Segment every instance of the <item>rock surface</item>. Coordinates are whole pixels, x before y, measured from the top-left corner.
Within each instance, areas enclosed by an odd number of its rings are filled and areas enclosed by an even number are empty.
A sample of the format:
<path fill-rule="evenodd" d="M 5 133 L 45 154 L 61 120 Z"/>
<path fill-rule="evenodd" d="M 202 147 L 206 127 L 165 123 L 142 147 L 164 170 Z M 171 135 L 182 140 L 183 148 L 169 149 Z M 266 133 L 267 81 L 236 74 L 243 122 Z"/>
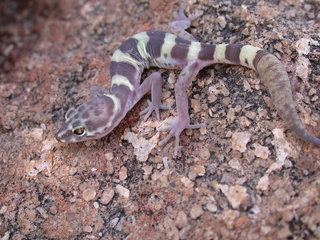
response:
<path fill-rule="evenodd" d="M 150 29 L 166 29 L 174 11 L 178 10 L 180 1 L 158 0 L 89 0 L 85 1 L 39 0 L 20 1 L 16 0 L 2 0 L 0 4 L 0 184 L 0 239 L 247 239 L 320 239 L 320 150 L 296 138 L 277 115 L 264 85 L 252 70 L 237 66 L 217 65 L 205 68 L 197 77 L 189 91 L 191 119 L 192 123 L 206 123 L 206 128 L 185 131 L 181 136 L 181 153 L 178 159 L 172 159 L 173 143 L 161 147 L 157 144 L 165 135 L 156 131 L 160 123 L 153 116 L 145 123 L 138 113 L 147 105 L 145 97 L 109 136 L 99 140 L 74 144 L 59 144 L 54 137 L 67 109 L 88 99 L 90 87 L 96 85 L 107 88 L 111 85 L 108 70 L 111 55 L 124 39 L 135 33 Z M 310 132 L 320 136 L 320 108 L 319 1 L 253 1 L 189 0 L 187 4 L 186 15 L 195 16 L 190 31 L 198 40 L 211 43 L 234 42 L 262 47 L 274 53 L 286 65 L 300 116 Z M 174 106 L 174 86 L 179 72 L 163 70 L 163 102 Z M 176 115 L 174 110 L 161 112 L 161 121 Z"/>

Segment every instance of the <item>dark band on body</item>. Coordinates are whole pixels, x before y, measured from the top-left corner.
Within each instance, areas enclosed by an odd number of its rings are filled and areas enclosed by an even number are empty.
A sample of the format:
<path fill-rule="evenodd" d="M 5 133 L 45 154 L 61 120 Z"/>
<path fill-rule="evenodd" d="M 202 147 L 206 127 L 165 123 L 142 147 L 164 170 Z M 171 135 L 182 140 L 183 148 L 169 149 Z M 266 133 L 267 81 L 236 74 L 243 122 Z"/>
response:
<path fill-rule="evenodd" d="M 149 37 L 148 43 L 146 45 L 146 49 L 147 53 L 152 57 L 150 58 L 157 58 L 161 56 L 161 49 L 164 43 L 164 41 L 166 33 L 161 31 L 148 31 L 147 34 Z"/>
<path fill-rule="evenodd" d="M 135 85 L 135 83 L 137 75 L 137 69 L 132 63 L 126 62 L 116 62 L 112 61 L 110 65 L 110 74 L 111 78 L 115 75 L 120 75 L 126 77 L 132 85 Z"/>
<path fill-rule="evenodd" d="M 123 42 L 119 48 L 120 51 L 124 53 L 129 54 L 131 57 L 139 62 L 142 62 L 146 60 L 140 55 L 140 54 L 137 47 L 139 41 L 138 40 L 133 38 L 129 38 Z"/>
<path fill-rule="evenodd" d="M 182 60 L 186 59 L 188 54 L 189 48 L 191 44 L 191 41 L 183 39 L 184 38 L 177 37 L 175 41 L 176 45 L 172 48 L 171 52 L 171 56 L 173 59 L 177 59 Z"/>

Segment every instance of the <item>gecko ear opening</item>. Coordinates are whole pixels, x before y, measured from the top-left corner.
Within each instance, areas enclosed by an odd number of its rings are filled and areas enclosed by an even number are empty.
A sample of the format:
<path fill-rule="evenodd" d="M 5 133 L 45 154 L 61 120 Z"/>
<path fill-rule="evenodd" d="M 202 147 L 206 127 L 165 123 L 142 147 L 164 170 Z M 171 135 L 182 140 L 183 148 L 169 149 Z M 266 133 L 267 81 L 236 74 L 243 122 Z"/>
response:
<path fill-rule="evenodd" d="M 107 90 L 97 86 L 91 86 L 90 89 L 90 93 L 91 97 L 97 97 L 110 92 L 108 91 L 110 90 Z"/>
<path fill-rule="evenodd" d="M 65 116 L 64 116 L 66 121 L 73 117 L 75 115 L 76 111 L 77 110 L 73 107 L 69 108 L 70 109 L 66 112 Z"/>

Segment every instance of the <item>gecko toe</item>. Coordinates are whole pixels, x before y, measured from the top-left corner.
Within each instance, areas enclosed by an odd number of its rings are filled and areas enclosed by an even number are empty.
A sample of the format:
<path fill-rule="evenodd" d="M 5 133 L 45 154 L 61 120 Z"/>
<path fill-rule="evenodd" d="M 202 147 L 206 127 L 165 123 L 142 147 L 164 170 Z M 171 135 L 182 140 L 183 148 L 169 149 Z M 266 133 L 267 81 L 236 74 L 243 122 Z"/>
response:
<path fill-rule="evenodd" d="M 179 151 L 180 136 L 183 130 L 186 129 L 193 129 L 205 127 L 205 124 L 190 124 L 190 123 L 189 119 L 179 119 L 175 118 L 168 121 L 164 127 L 158 128 L 158 131 L 170 131 L 168 135 L 162 140 L 159 143 L 160 147 L 166 144 L 174 137 L 175 139 L 174 148 L 174 152 L 173 156 L 176 157 Z"/>
<path fill-rule="evenodd" d="M 171 106 L 165 105 L 164 104 L 151 102 L 148 99 L 148 107 L 147 107 L 139 113 L 140 116 L 145 115 L 144 117 L 144 121 L 145 121 L 151 116 L 152 112 L 155 112 L 157 120 L 159 121 L 160 119 L 160 110 L 167 110 L 171 109 Z"/>

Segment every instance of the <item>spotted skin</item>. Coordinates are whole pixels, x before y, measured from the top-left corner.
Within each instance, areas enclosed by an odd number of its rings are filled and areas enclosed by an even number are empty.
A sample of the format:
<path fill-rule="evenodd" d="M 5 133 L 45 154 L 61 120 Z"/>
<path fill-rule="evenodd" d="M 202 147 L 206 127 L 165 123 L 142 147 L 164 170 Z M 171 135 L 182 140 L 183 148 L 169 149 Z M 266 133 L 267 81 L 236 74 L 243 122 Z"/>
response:
<path fill-rule="evenodd" d="M 152 91 L 152 100 L 147 109 L 143 111 L 147 119 L 154 110 L 159 120 L 159 110 L 168 108 L 161 104 L 161 73 L 153 73 L 141 83 L 141 75 L 145 68 L 154 67 L 182 70 L 175 86 L 175 96 L 178 116 L 166 127 L 161 130 L 169 131 L 168 136 L 159 144 L 166 144 L 171 138 L 175 137 L 174 155 L 178 154 L 179 144 L 179 138 L 182 131 L 187 128 L 197 128 L 204 125 L 190 125 L 188 99 L 186 93 L 187 88 L 196 77 L 197 73 L 206 66 L 217 63 L 240 65 L 253 69 L 259 74 L 263 82 L 267 87 L 278 113 L 296 135 L 308 142 L 320 147 L 320 139 L 308 133 L 299 117 L 293 100 L 289 78 L 283 64 L 273 55 L 262 49 L 250 45 L 230 44 L 220 44 L 214 45 L 201 43 L 190 39 L 185 39 L 170 33 L 159 31 L 147 31 L 135 35 L 124 41 L 112 56 L 110 66 L 111 88 L 108 90 L 96 89 L 88 102 L 84 103 L 77 108 L 70 108 L 65 117 L 65 121 L 55 137 L 62 142 L 77 142 L 100 138 L 111 132 L 120 122 L 131 108 L 148 92 Z"/>

